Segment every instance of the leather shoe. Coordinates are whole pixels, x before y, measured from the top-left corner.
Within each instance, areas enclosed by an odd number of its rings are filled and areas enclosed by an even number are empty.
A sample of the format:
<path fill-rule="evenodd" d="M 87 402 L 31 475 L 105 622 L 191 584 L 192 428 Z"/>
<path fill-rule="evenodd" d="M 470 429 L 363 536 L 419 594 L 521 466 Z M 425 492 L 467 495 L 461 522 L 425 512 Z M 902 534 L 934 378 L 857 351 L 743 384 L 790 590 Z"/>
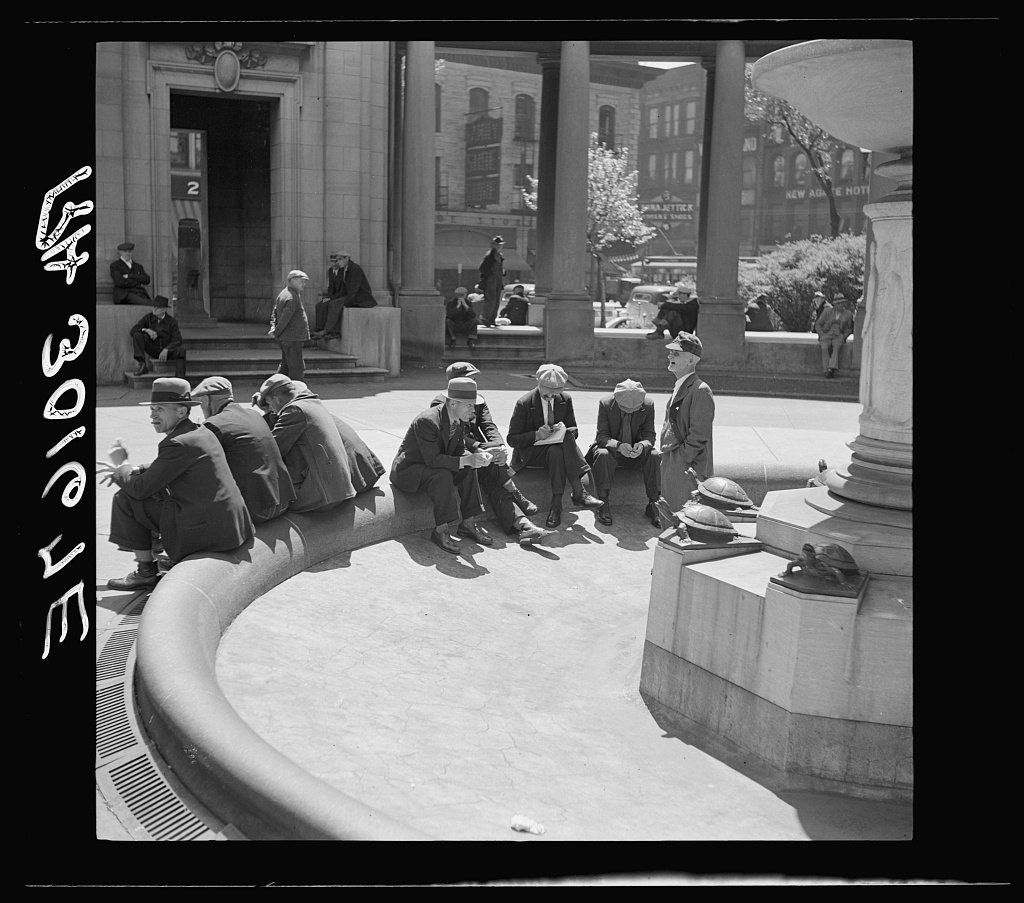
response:
<path fill-rule="evenodd" d="M 539 509 L 537 505 L 525 497 L 519 489 L 516 488 L 510 491 L 514 501 L 525 515 L 530 516 L 538 513 Z"/>
<path fill-rule="evenodd" d="M 148 373 L 148 367 L 144 362 L 134 373 L 135 376 L 139 376 L 144 375 Z"/>
<path fill-rule="evenodd" d="M 660 339 L 663 335 L 662 331 L 656 331 L 658 332 L 653 332 L 646 334 L 645 339 L 655 340 Z"/>
<path fill-rule="evenodd" d="M 554 535 L 554 531 L 540 528 L 528 520 L 519 533 L 518 540 L 520 545 L 526 545 L 541 541 L 548 536 Z"/>
<path fill-rule="evenodd" d="M 608 526 L 612 525 L 613 519 L 609 504 L 606 501 L 596 512 L 596 519 L 602 524 Z"/>
<path fill-rule="evenodd" d="M 142 573 L 138 569 L 122 578 L 114 578 L 108 581 L 107 585 L 109 589 L 122 590 L 133 590 L 152 587 L 156 585 L 161 575 L 157 572 L 151 573 Z"/>
<path fill-rule="evenodd" d="M 573 496 L 572 500 L 575 505 L 584 507 L 590 509 L 594 509 L 601 508 L 606 502 L 586 492 L 579 498 Z"/>
<path fill-rule="evenodd" d="M 545 524 L 547 528 L 552 529 L 556 528 L 560 525 L 562 512 L 560 507 L 552 507 L 549 511 Z"/>
<path fill-rule="evenodd" d="M 652 525 L 656 528 L 661 529 L 662 524 L 658 509 L 654 500 L 650 500 L 644 510 L 644 516 L 648 518 Z"/>
<path fill-rule="evenodd" d="M 488 534 L 484 528 L 476 524 L 464 521 L 460 523 L 457 531 L 457 535 L 471 539 L 481 545 L 488 546 L 493 546 L 494 542 L 493 538 Z"/>
<path fill-rule="evenodd" d="M 456 541 L 452 539 L 448 531 L 447 527 L 442 528 L 438 527 L 433 530 L 431 534 L 431 541 L 442 549 L 457 556 L 461 550 Z"/>

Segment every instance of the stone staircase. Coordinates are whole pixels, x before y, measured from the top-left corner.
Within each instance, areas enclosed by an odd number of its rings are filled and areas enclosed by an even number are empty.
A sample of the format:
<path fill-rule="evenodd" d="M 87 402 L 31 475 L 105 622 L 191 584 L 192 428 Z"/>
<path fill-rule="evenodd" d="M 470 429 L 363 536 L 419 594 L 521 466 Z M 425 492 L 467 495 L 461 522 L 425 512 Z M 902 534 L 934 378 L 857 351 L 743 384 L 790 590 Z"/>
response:
<path fill-rule="evenodd" d="M 510 368 L 532 373 L 545 361 L 545 347 L 543 331 L 539 327 L 521 326 L 483 327 L 478 330 L 478 338 L 475 349 L 469 350 L 465 336 L 457 336 L 455 347 L 445 349 L 443 360 L 445 366 L 457 361 L 470 361 L 484 371 L 491 371 Z"/>
<path fill-rule="evenodd" d="M 281 359 L 280 349 L 263 324 L 220 323 L 213 327 L 182 327 L 182 334 L 187 351 L 187 379 L 193 385 L 209 376 L 223 376 L 234 383 L 259 385 L 270 375 L 276 371 Z M 323 348 L 320 342 L 303 350 L 305 369 L 304 381 L 313 385 L 327 381 L 360 382 L 384 382 L 387 376 L 387 369 L 359 366 L 357 356 L 334 352 Z M 132 388 L 146 388 L 157 377 L 174 376 L 175 362 L 152 360 L 149 365 L 149 372 L 137 377 L 133 369 L 124 371 L 125 382 Z"/>

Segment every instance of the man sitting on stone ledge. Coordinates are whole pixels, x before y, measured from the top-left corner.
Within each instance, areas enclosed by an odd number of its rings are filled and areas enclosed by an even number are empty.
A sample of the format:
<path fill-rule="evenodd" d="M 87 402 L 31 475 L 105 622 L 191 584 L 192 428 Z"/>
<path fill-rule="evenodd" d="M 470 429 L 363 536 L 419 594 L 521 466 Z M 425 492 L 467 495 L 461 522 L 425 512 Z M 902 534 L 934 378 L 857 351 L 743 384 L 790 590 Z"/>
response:
<path fill-rule="evenodd" d="M 119 258 L 110 264 L 110 272 L 113 285 L 113 304 L 152 305 L 152 300 L 144 286 L 150 283 L 150 277 L 145 271 L 142 265 L 132 260 L 132 254 L 135 246 L 133 242 L 125 242 L 116 247 L 120 254 Z"/>
<path fill-rule="evenodd" d="M 337 262 L 341 269 L 340 277 L 341 291 L 330 299 L 325 322 L 323 338 L 335 338 L 340 337 L 342 326 L 342 316 L 344 308 L 351 307 L 371 308 L 377 306 L 377 302 L 373 295 L 371 287 L 363 270 L 346 252 L 337 252 Z"/>
<path fill-rule="evenodd" d="M 113 498 L 109 540 L 123 550 L 134 552 L 137 570 L 123 578 L 112 578 L 107 584 L 110 589 L 131 590 L 155 586 L 159 569 L 153 551 L 155 539 L 158 535 L 172 565 L 195 551 L 227 551 L 237 548 L 254 536 L 253 524 L 223 450 L 213 433 L 190 421 L 190 409 L 199 403 L 191 399 L 189 383 L 178 378 L 159 378 L 153 381 L 150 403 L 150 419 L 155 431 L 166 435 L 159 444 L 157 457 L 151 464 L 133 466 L 127 462 L 128 452 L 118 440 L 111 449 L 109 462 L 98 462 L 101 484 L 116 483 L 120 488 Z"/>
<path fill-rule="evenodd" d="M 168 299 L 158 294 L 153 302 L 153 311 L 145 315 L 131 328 L 129 335 L 133 343 L 133 356 L 139 365 L 134 375 L 139 376 L 148 372 L 146 354 L 161 361 L 171 360 L 175 361 L 175 377 L 184 380 L 186 371 L 186 352 L 177 320 L 168 313 Z"/>

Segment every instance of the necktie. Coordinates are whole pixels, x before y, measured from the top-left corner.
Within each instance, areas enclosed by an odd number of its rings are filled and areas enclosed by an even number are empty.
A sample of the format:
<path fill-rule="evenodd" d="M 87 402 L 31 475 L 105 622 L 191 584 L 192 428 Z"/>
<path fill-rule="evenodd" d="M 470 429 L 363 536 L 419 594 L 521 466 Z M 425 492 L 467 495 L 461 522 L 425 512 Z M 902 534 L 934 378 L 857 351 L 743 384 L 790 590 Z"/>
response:
<path fill-rule="evenodd" d="M 627 444 L 632 445 L 631 416 L 631 412 L 621 412 L 621 423 L 619 435 L 619 441 Z"/>
<path fill-rule="evenodd" d="M 545 399 L 546 407 L 546 425 L 551 426 L 554 424 L 553 417 L 553 397 L 549 397 Z"/>

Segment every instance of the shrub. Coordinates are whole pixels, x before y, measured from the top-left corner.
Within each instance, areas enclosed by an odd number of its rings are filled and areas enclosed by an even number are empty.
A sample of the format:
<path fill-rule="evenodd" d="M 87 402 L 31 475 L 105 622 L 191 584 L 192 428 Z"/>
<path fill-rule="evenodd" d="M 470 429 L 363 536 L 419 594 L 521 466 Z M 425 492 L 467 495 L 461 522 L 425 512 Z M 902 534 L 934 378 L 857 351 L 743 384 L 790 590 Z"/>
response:
<path fill-rule="evenodd" d="M 747 302 L 763 292 L 774 315 L 773 322 L 780 321 L 786 331 L 805 332 L 812 328 L 813 294 L 821 290 L 829 299 L 841 296 L 856 303 L 862 293 L 866 242 L 865 236 L 844 233 L 834 239 L 817 236 L 804 240 L 778 245 L 775 250 L 762 256 L 754 268 L 740 268 L 739 296 Z"/>

